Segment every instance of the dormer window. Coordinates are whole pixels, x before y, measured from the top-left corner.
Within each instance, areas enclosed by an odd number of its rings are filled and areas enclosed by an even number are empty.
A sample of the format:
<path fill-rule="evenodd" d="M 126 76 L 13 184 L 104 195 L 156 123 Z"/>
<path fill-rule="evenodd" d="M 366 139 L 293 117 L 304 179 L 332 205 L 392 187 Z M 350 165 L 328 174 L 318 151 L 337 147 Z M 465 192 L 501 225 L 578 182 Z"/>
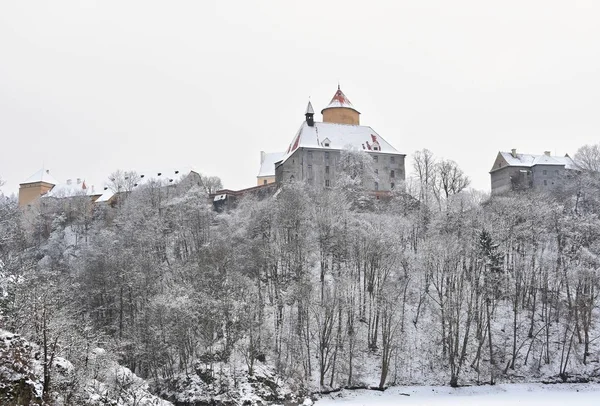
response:
<path fill-rule="evenodd" d="M 325 147 L 330 147 L 331 143 L 331 142 L 327 137 L 324 141 L 323 139 L 322 146 Z"/>

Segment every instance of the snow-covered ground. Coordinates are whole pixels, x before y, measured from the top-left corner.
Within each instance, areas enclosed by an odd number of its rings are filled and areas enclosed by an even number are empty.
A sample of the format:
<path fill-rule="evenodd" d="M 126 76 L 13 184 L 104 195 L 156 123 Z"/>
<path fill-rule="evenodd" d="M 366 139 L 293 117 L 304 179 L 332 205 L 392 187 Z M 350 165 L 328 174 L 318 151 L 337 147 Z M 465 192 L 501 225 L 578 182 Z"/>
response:
<path fill-rule="evenodd" d="M 414 405 L 425 406 L 470 405 L 486 406 L 491 405 L 514 406 L 512 405 L 541 406 L 568 405 L 585 406 L 600 405 L 600 384 L 559 384 L 555 385 L 533 384 L 503 384 L 492 386 L 466 387 L 455 389 L 447 387 L 426 386 L 420 387 L 413 386 L 391 388 L 384 392 L 363 390 L 357 391 L 346 391 L 326 396 L 316 402 L 314 406 L 319 406 Z"/>

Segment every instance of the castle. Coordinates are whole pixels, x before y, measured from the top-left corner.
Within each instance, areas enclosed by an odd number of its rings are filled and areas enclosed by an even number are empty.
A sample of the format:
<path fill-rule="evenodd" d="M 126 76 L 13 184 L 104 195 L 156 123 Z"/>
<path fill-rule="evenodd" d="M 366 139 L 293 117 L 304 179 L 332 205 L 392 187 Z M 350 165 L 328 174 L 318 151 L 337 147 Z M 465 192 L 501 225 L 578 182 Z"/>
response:
<path fill-rule="evenodd" d="M 339 86 L 329 104 L 321 110 L 323 122 L 314 121 L 314 109 L 310 101 L 305 112 L 305 119 L 285 152 L 266 154 L 261 151 L 261 167 L 256 181 L 260 186 L 275 182 L 279 185 L 292 181 L 301 181 L 314 186 L 327 188 L 333 186 L 340 173 L 340 163 L 341 151 L 349 149 L 366 152 L 373 160 L 373 167 L 375 179 L 365 187 L 377 196 L 382 192 L 389 192 L 405 180 L 405 154 L 400 153 L 371 127 L 360 125 L 360 113 L 352 104 Z"/>
<path fill-rule="evenodd" d="M 315 113 L 310 100 L 304 114 L 304 120 L 285 151 L 272 153 L 261 152 L 260 166 L 256 186 L 236 191 L 224 189 L 210 195 L 216 204 L 226 205 L 228 200 L 234 201 L 247 194 L 268 195 L 287 182 L 299 181 L 320 188 L 334 187 L 341 172 L 340 159 L 344 150 L 363 151 L 371 157 L 374 176 L 365 186 L 376 198 L 391 191 L 405 180 L 405 155 L 399 152 L 370 126 L 360 125 L 360 114 L 338 85 L 337 90 L 328 105 L 321 110 L 322 122 L 315 121 Z M 548 151 L 540 155 L 519 153 L 514 149 L 509 152 L 498 152 L 490 173 L 492 195 L 527 189 L 551 190 L 563 179 L 580 169 L 570 156 L 553 156 Z M 111 203 L 120 192 L 130 190 L 152 179 L 162 182 L 167 185 L 185 178 L 193 179 L 192 183 L 199 183 L 200 174 L 192 170 L 141 173 L 136 175 L 136 181 L 124 177 L 123 184 L 105 188 L 98 193 L 79 178 L 61 183 L 52 177 L 48 170 L 41 169 L 19 185 L 19 207 L 28 206 L 43 196 L 57 198 L 79 196 L 89 196 L 93 203 Z"/>

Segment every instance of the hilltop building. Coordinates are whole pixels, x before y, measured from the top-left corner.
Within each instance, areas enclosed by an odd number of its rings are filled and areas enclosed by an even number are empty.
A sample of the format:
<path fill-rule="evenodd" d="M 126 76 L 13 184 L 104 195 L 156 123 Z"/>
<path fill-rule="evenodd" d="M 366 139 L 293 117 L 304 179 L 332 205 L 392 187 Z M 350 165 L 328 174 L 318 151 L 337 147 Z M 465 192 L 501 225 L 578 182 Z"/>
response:
<path fill-rule="evenodd" d="M 496 159 L 490 172 L 491 182 L 491 190 L 492 194 L 499 194 L 514 191 L 531 189 L 540 190 L 551 190 L 569 175 L 580 169 L 569 155 L 561 156 L 553 156 L 548 150 L 541 155 L 517 153 L 517 149 L 512 149 L 511 152 L 498 152 Z"/>
<path fill-rule="evenodd" d="M 259 173 L 257 177 L 257 186 L 267 185 L 268 184 L 275 183 L 275 163 L 282 160 L 285 155 L 285 152 L 266 153 L 263 151 L 261 151 L 260 156 L 260 164 L 261 162 Z"/>
<path fill-rule="evenodd" d="M 101 194 L 94 202 L 98 204 L 113 205 L 118 201 L 119 197 L 135 191 L 146 185 L 153 185 L 157 187 L 172 187 L 181 190 L 187 190 L 194 186 L 203 186 L 200 174 L 194 169 L 187 167 L 182 167 L 179 169 L 168 169 L 149 171 L 118 171 L 113 173 L 113 177 L 109 179 L 109 183 L 105 185 Z"/>
<path fill-rule="evenodd" d="M 342 151 L 348 149 L 366 151 L 373 159 L 373 166 L 376 178 L 368 188 L 377 194 L 391 191 L 405 179 L 405 156 L 386 141 L 372 127 L 360 125 L 360 112 L 356 109 L 339 87 L 329 104 L 321 110 L 323 122 L 314 121 L 314 110 L 311 102 L 309 102 L 305 114 L 305 120 L 284 153 L 261 155 L 261 167 L 258 179 L 258 185 L 265 185 L 274 180 L 278 186 L 286 182 L 301 181 L 320 187 L 333 187 L 340 172 L 339 162 Z"/>
<path fill-rule="evenodd" d="M 203 186 L 200 174 L 196 171 L 188 167 L 182 167 L 178 169 L 171 169 L 139 172 L 133 171 L 117 171 L 101 191 L 96 192 L 94 186 L 88 187 L 82 178 L 68 179 L 62 183 L 58 181 L 51 175 L 49 170 L 41 169 L 19 185 L 19 207 L 32 206 L 42 199 L 53 198 L 70 198 L 78 196 L 88 196 L 93 203 L 100 204 L 114 205 L 120 195 L 131 192 L 145 185 L 152 184 L 159 187 L 176 186 L 180 189 L 188 189 L 195 185 Z"/>
<path fill-rule="evenodd" d="M 90 196 L 90 198 L 95 199 L 101 194 L 95 194 L 93 186 L 88 188 L 84 180 L 80 178 L 72 179 L 68 179 L 62 183 L 58 181 L 51 175 L 49 170 L 45 169 L 41 169 L 34 174 L 19 185 L 19 206 L 24 207 L 36 203 L 41 197 L 51 197 L 58 198 L 80 196 Z"/>

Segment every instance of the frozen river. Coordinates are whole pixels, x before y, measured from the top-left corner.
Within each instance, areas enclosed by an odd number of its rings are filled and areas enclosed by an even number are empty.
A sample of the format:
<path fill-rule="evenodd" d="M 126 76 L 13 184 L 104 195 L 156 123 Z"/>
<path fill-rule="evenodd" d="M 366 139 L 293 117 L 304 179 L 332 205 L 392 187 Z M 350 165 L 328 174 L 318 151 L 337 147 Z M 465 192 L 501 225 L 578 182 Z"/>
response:
<path fill-rule="evenodd" d="M 397 405 L 424 406 L 477 405 L 481 406 L 494 405 L 510 406 L 514 405 L 543 406 L 567 405 L 572 406 L 600 406 L 600 384 L 566 384 L 554 385 L 532 384 L 505 384 L 492 386 L 469 387 L 454 389 L 447 387 L 401 387 L 389 389 L 385 392 L 369 391 L 346 391 L 327 396 L 316 402 L 314 406 L 354 406 L 365 405 L 386 406 Z"/>

